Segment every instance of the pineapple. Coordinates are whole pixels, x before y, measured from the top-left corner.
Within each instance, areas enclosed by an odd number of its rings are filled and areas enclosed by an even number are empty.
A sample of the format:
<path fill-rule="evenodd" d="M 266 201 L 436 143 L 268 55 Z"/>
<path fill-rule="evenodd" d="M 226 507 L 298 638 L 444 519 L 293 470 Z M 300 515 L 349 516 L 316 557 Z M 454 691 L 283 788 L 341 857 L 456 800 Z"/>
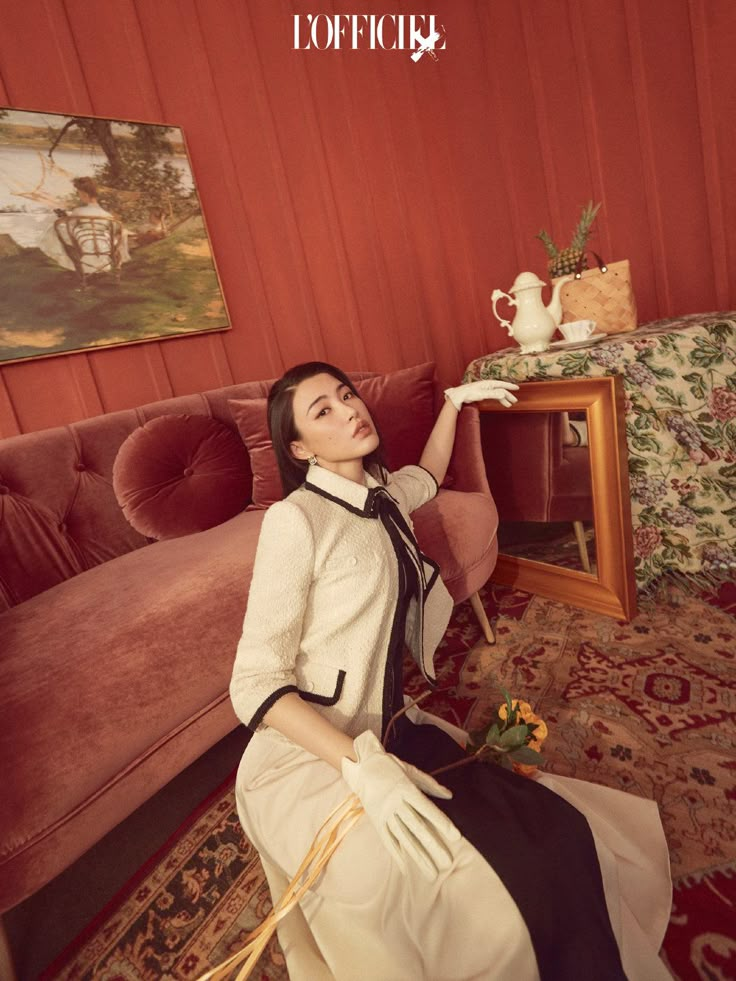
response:
<path fill-rule="evenodd" d="M 600 207 L 600 203 L 595 205 L 591 201 L 583 207 L 580 219 L 576 227 L 569 247 L 559 250 L 547 232 L 543 230 L 536 236 L 542 241 L 548 256 L 548 269 L 550 276 L 554 278 L 575 272 L 580 262 L 580 269 L 587 269 L 587 261 L 585 255 L 587 242 L 595 218 Z"/>

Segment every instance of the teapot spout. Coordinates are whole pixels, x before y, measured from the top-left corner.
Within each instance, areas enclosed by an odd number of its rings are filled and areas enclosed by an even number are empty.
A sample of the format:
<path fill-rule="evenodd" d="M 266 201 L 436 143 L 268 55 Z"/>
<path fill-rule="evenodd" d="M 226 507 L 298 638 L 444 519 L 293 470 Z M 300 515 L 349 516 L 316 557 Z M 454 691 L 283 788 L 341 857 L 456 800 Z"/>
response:
<path fill-rule="evenodd" d="M 560 278 L 554 286 L 551 300 L 546 309 L 554 321 L 555 326 L 559 326 L 562 319 L 562 308 L 560 296 L 562 286 L 574 279 L 574 274 L 569 274 Z"/>

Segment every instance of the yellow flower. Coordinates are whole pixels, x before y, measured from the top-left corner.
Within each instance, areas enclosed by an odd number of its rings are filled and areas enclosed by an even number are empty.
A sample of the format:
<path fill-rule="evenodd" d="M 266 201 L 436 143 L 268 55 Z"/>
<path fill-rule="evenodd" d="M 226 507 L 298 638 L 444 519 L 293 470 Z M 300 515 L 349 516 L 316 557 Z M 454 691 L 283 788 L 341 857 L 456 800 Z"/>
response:
<path fill-rule="evenodd" d="M 535 724 L 537 727 L 533 733 L 528 744 L 531 748 L 538 749 L 544 741 L 548 734 L 548 729 L 544 721 L 534 713 L 529 703 L 519 700 L 512 700 L 512 707 L 518 711 L 523 722 Z M 506 702 L 499 707 L 498 714 L 501 719 L 505 721 L 508 715 Z"/>
<path fill-rule="evenodd" d="M 532 742 L 538 743 L 540 746 L 544 741 L 548 734 L 548 730 L 546 724 L 542 719 L 535 716 L 533 719 L 527 720 L 538 725 L 532 735 Z"/>
<path fill-rule="evenodd" d="M 512 708 L 517 709 L 524 718 L 525 713 L 532 714 L 531 706 L 526 702 L 517 699 L 517 700 L 512 699 Z M 507 717 L 507 706 L 505 700 L 499 708 L 498 713 L 501 718 L 505 720 Z"/>
<path fill-rule="evenodd" d="M 527 746 L 537 751 L 541 751 L 542 744 L 548 735 L 548 730 L 544 721 L 534 713 L 529 703 L 519 700 L 512 700 L 512 708 L 518 711 L 521 722 L 529 724 L 535 724 L 537 727 L 528 739 Z M 512 762 L 513 770 L 522 775 L 529 777 L 535 775 L 538 769 L 535 765 Z M 498 716 L 502 721 L 506 721 L 508 714 L 506 701 L 498 708 Z"/>

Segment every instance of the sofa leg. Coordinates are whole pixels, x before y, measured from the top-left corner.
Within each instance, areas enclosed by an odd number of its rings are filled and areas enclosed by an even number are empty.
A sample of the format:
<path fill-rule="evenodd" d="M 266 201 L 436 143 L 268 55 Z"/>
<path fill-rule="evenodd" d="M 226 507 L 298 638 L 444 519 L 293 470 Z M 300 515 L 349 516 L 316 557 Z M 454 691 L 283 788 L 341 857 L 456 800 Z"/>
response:
<path fill-rule="evenodd" d="M 488 644 L 496 644 L 496 639 L 494 631 L 488 619 L 480 598 L 479 592 L 476 592 L 469 597 L 472 608 L 481 627 L 486 640 Z"/>
<path fill-rule="evenodd" d="M 581 561 L 583 568 L 586 573 L 590 573 L 591 569 L 585 537 L 584 526 L 582 521 L 574 521 L 573 526 L 580 556 Z"/>
<path fill-rule="evenodd" d="M 4 981 L 16 981 L 16 976 L 13 965 L 12 953 L 4 923 L 0 916 L 0 978 Z"/>

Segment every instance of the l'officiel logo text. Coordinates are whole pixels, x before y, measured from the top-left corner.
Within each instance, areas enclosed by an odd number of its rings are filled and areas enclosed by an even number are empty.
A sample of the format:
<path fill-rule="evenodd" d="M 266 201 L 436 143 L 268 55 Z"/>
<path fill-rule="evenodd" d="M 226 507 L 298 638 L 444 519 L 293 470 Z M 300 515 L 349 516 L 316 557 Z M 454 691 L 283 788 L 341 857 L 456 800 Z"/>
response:
<path fill-rule="evenodd" d="M 426 53 L 436 61 L 435 50 L 444 50 L 446 46 L 444 28 L 437 28 L 435 15 L 315 14 L 294 14 L 294 50 L 358 49 L 407 50 L 412 51 L 412 60 L 417 61 Z"/>

